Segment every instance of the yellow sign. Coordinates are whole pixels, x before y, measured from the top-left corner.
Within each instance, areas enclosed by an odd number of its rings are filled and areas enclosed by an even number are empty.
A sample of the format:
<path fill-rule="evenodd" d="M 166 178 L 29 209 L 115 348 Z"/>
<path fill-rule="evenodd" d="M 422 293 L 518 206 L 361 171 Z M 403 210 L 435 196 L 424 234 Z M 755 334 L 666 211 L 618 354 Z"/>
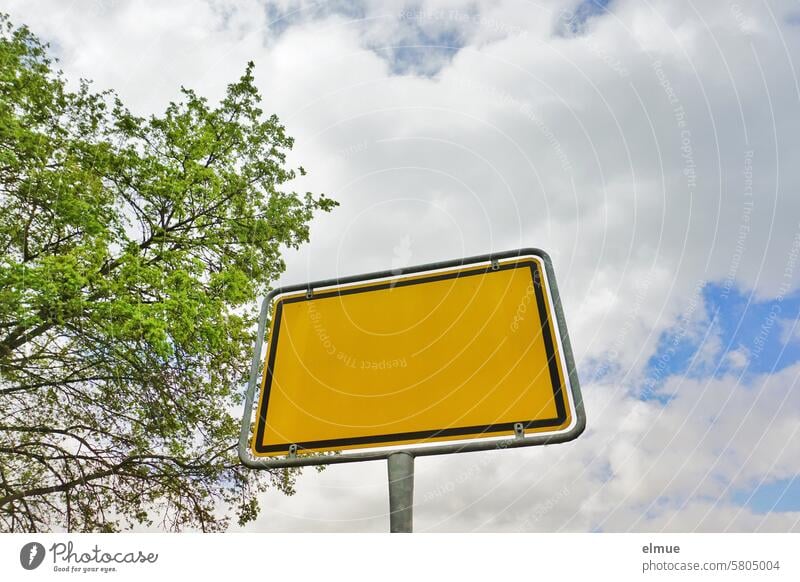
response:
<path fill-rule="evenodd" d="M 389 450 L 480 439 L 506 439 L 538 433 L 559 434 L 575 429 L 576 421 L 574 370 L 572 383 L 563 344 L 566 334 L 559 326 L 544 256 L 528 255 L 480 262 L 306 290 L 277 293 L 271 300 L 267 355 L 257 408 L 252 454 L 262 457 L 359 449 Z"/>

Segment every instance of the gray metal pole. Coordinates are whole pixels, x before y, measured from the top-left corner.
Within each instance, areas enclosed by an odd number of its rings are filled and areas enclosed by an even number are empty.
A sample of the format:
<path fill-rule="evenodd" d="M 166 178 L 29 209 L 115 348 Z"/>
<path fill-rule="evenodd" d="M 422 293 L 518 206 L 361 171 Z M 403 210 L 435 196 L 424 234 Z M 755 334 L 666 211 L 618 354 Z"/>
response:
<path fill-rule="evenodd" d="M 390 533 L 411 533 L 413 528 L 413 497 L 414 475 L 414 457 L 406 452 L 391 453 L 387 458 L 388 470 L 390 517 Z"/>

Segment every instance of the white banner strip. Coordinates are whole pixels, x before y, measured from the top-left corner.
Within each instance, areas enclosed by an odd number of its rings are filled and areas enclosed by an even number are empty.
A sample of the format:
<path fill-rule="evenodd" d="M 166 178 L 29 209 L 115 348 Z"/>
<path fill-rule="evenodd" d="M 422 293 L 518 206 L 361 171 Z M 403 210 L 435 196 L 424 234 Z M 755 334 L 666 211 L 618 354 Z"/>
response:
<path fill-rule="evenodd" d="M 451 580 L 629 580 L 800 580 L 799 535 L 795 534 L 359 534 L 1 534 L 0 539 L 0 572 L 2 580 L 112 580 L 116 581 L 171 580 L 231 581 L 240 576 L 263 581 L 330 580 L 366 581 Z"/>

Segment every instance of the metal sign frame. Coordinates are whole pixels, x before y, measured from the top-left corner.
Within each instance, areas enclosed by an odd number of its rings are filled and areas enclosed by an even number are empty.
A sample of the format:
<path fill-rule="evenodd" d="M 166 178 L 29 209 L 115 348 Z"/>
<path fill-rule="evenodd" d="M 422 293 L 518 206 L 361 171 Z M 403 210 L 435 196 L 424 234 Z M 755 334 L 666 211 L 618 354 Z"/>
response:
<path fill-rule="evenodd" d="M 545 251 L 534 248 L 525 248 L 515 250 L 476 256 L 455 260 L 425 264 L 402 269 L 392 270 L 276 288 L 269 292 L 262 303 L 249 381 L 246 393 L 238 449 L 240 460 L 245 466 L 255 469 L 269 469 L 389 459 L 390 455 L 401 453 L 413 457 L 563 443 L 576 439 L 585 430 L 586 418 L 573 356 L 551 260 Z M 567 430 L 553 434 L 532 434 L 526 437 L 522 425 L 515 436 L 468 442 L 438 444 L 434 443 L 382 450 L 328 454 L 289 455 L 285 457 L 256 457 L 250 452 L 249 444 L 253 419 L 253 406 L 259 383 L 259 371 L 270 304 L 275 297 L 286 293 L 311 292 L 315 289 L 367 282 L 372 280 L 393 278 L 442 269 L 463 267 L 481 263 L 493 264 L 497 261 L 533 255 L 541 260 L 545 268 L 545 282 L 554 310 L 565 368 L 569 381 L 569 389 L 574 409 L 573 423 Z"/>

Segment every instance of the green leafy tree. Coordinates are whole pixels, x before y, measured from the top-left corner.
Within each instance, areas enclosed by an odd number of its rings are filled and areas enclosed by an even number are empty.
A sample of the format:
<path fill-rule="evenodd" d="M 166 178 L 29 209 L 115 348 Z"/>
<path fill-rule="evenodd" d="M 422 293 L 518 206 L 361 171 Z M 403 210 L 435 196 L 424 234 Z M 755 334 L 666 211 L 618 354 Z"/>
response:
<path fill-rule="evenodd" d="M 280 249 L 308 241 L 308 224 L 315 211 L 329 211 L 336 203 L 322 196 L 285 191 L 284 186 L 304 170 L 287 168 L 286 155 L 294 143 L 276 117 L 263 115 L 251 64 L 216 107 L 189 89 L 161 115 L 144 118 L 133 115 L 113 92 L 95 93 L 85 81 L 71 91 L 47 54 L 47 47 L 25 27 L 16 27 L 3 15 L 0 27 L 0 529 L 10 531 L 113 531 L 141 524 L 175 530 L 195 527 L 205 531 L 225 529 L 234 514 L 242 525 L 258 516 L 257 494 L 272 485 L 292 494 L 292 473 L 248 471 L 238 463 L 236 408 L 241 402 L 254 336 L 255 300 L 285 268 Z"/>

